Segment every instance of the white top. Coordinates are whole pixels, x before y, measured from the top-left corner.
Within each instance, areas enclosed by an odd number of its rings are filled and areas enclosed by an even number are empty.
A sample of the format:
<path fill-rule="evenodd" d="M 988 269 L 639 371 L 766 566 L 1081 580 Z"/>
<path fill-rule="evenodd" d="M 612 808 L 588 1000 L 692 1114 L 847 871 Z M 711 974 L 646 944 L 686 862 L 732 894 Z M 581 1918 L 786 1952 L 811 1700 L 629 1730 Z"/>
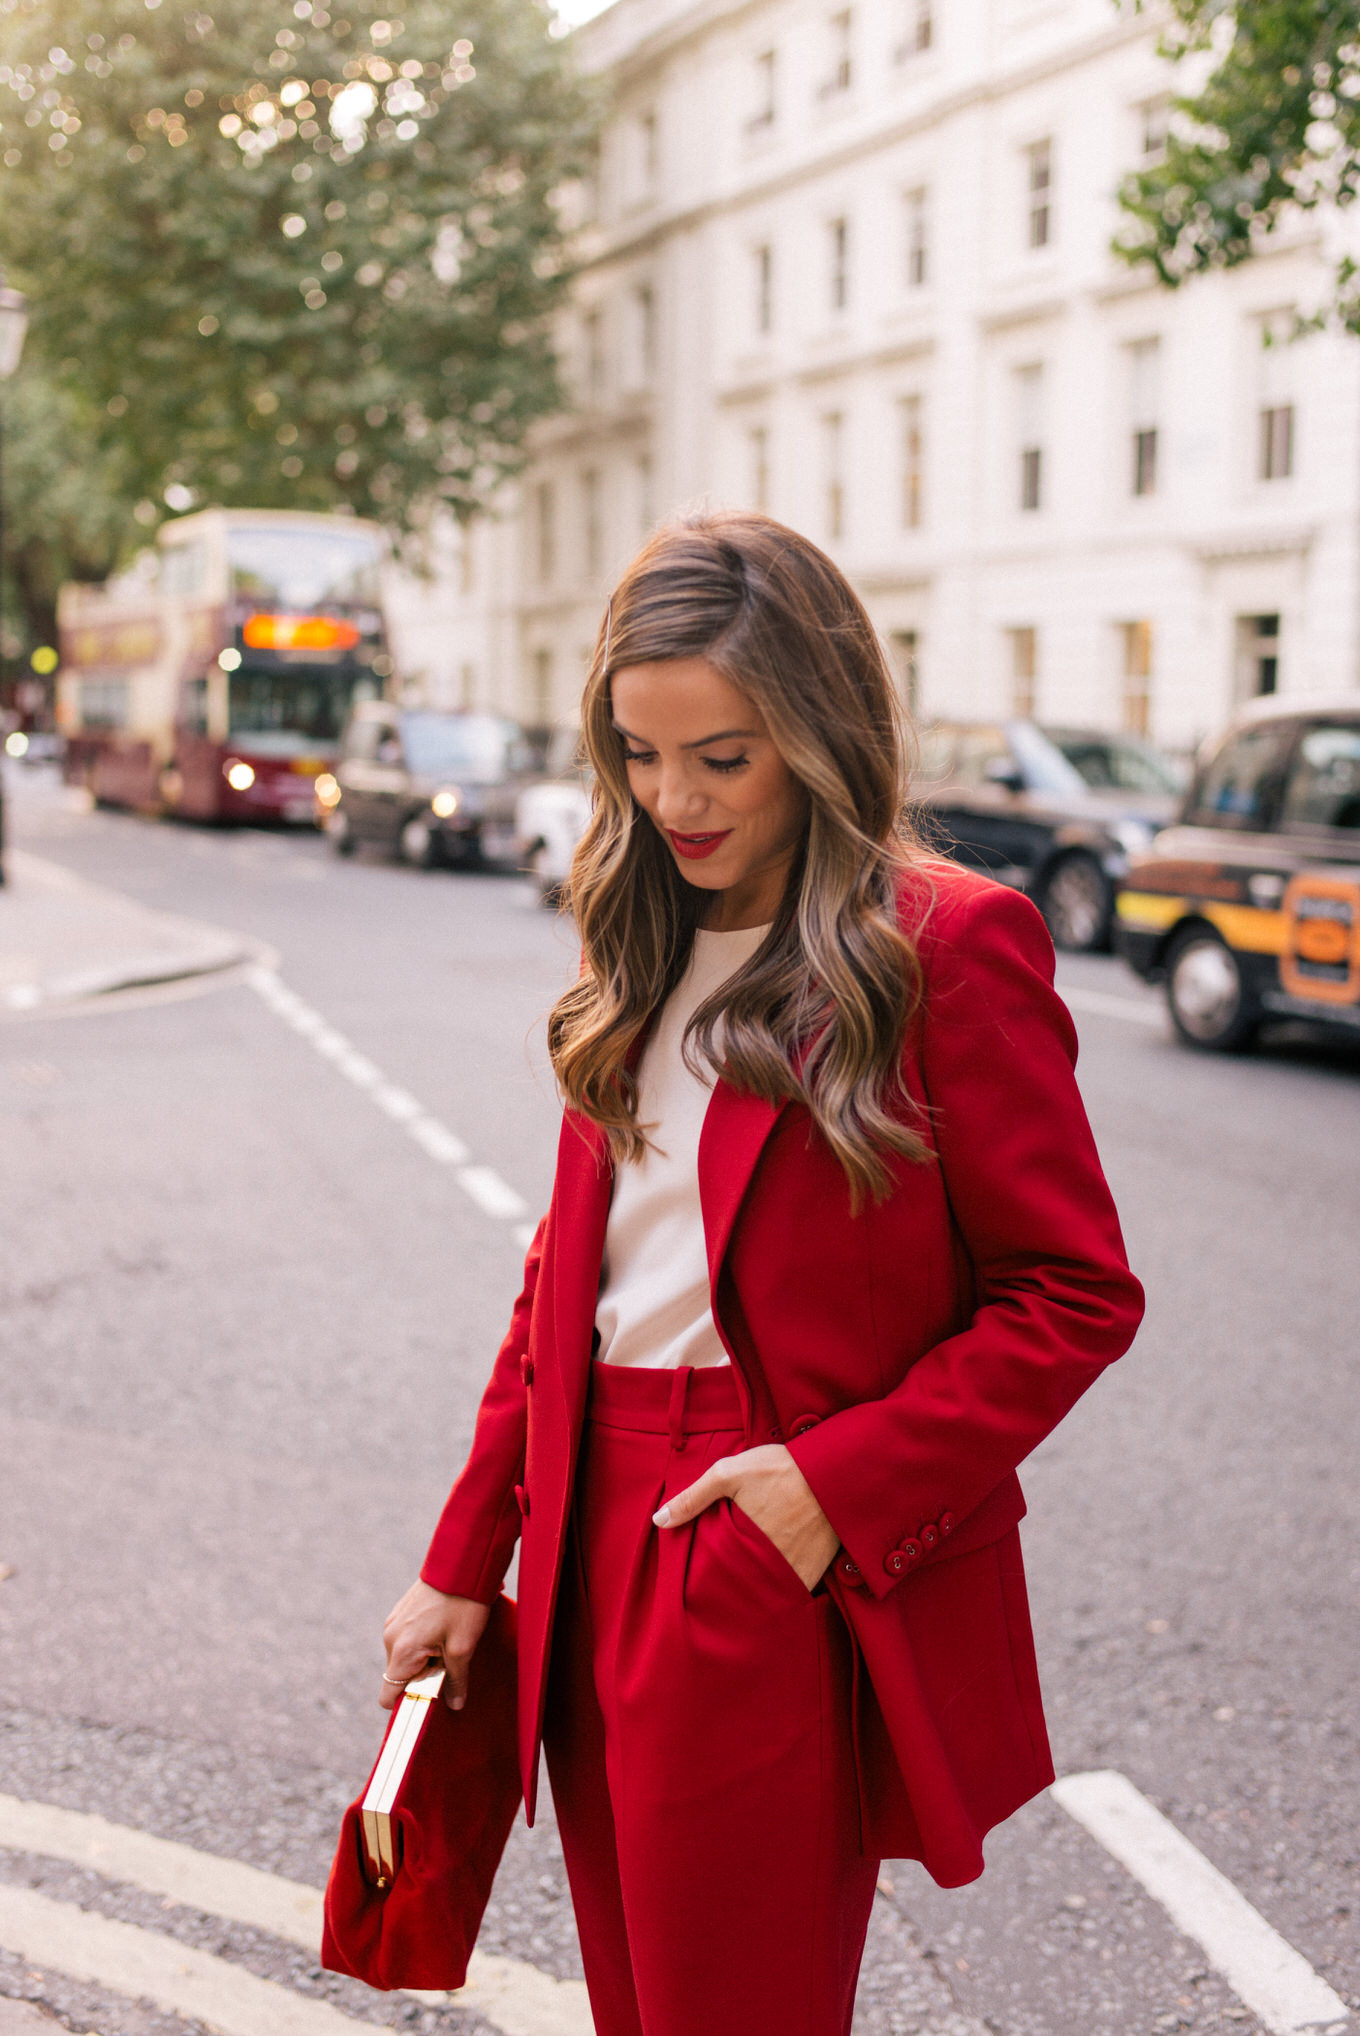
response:
<path fill-rule="evenodd" d="M 697 931 L 688 970 L 666 1003 L 650 1035 L 639 1068 L 639 1124 L 649 1129 L 650 1144 L 639 1160 L 618 1167 L 607 1229 L 597 1308 L 598 1357 L 607 1363 L 654 1368 L 714 1366 L 729 1362 L 711 1314 L 708 1267 L 697 1170 L 699 1143 L 713 1082 L 692 1073 L 681 1055 L 685 1032 L 694 1011 L 755 954 L 770 929 L 764 926 L 732 932 Z"/>

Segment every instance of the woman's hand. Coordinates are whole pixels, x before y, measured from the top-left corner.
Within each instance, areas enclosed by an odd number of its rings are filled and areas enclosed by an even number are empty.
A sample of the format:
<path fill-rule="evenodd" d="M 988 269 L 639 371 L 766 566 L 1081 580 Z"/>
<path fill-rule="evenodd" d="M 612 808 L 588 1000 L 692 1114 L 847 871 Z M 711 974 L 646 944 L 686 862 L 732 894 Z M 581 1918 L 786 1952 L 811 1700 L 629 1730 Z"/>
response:
<path fill-rule="evenodd" d="M 776 1547 L 811 1592 L 835 1557 L 839 1539 L 790 1453 L 783 1445 L 766 1444 L 718 1460 L 693 1483 L 668 1501 L 654 1516 L 655 1525 L 664 1528 L 686 1525 L 720 1497 L 731 1499 Z"/>
<path fill-rule="evenodd" d="M 460 1711 L 466 1701 L 469 1663 L 489 1619 L 489 1607 L 478 1602 L 442 1593 L 418 1579 L 397 1603 L 385 1621 L 386 1675 L 378 1702 L 389 1710 L 401 1699 L 404 1683 L 431 1672 L 441 1663 L 446 1673 L 444 1699 L 449 1708 Z"/>

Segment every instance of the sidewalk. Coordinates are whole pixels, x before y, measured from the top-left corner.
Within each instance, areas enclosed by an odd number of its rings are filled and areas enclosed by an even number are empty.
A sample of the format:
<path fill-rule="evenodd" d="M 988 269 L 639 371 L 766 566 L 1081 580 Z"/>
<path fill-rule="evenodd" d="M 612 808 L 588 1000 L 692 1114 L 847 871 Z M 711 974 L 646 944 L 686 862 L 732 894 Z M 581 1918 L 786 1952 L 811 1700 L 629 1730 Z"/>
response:
<path fill-rule="evenodd" d="M 173 982 L 216 973 L 258 956 L 254 944 L 233 933 L 143 907 L 120 894 L 82 880 L 60 866 L 10 846 L 5 857 L 7 882 L 0 889 L 0 1019 L 82 1004 L 120 990 Z"/>

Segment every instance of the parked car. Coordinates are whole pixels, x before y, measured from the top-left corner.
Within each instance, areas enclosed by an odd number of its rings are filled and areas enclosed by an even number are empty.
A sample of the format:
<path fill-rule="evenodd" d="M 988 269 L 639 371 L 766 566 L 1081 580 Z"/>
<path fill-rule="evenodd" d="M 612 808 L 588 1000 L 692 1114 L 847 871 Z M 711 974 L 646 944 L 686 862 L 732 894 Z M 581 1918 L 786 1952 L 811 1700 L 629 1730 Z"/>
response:
<path fill-rule="evenodd" d="M 375 700 L 358 705 L 346 725 L 335 770 L 316 779 L 318 819 L 339 854 L 348 855 L 363 841 L 378 844 L 421 867 L 513 860 L 516 847 L 514 807 L 521 786 L 534 770 L 534 751 L 517 723 L 492 714 L 403 709 Z"/>
<path fill-rule="evenodd" d="M 519 793 L 515 821 L 521 866 L 533 877 L 545 902 L 553 903 L 563 895 L 575 850 L 591 814 L 591 793 L 588 773 L 583 763 L 579 733 L 572 729 L 557 729 L 549 740 L 542 776 L 528 783 Z"/>
<path fill-rule="evenodd" d="M 1049 736 L 1028 719 L 993 723 L 937 722 L 921 731 L 919 773 L 913 789 L 927 834 L 933 832 L 940 848 L 956 859 L 1032 896 L 1044 915 L 1057 946 L 1074 952 L 1106 948 L 1110 943 L 1116 886 L 1127 869 L 1130 855 L 1147 848 L 1157 829 L 1174 817 L 1177 802 L 1172 791 L 1093 787 Z"/>
<path fill-rule="evenodd" d="M 1318 700 L 1260 700 L 1245 709 L 1201 756 L 1178 822 L 1132 859 L 1118 892 L 1116 947 L 1145 980 L 1164 982 L 1172 1022 L 1182 1040 L 1195 1047 L 1229 1052 L 1246 1047 L 1266 1018 L 1302 1018 L 1343 1026 L 1360 1038 L 1360 695 Z"/>

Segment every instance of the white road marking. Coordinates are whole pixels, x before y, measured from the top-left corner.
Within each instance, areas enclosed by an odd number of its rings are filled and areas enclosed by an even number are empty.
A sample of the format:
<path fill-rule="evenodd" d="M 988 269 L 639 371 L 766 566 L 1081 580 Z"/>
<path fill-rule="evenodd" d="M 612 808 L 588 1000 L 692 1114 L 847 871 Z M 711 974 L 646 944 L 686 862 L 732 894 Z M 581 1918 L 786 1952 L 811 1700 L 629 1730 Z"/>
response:
<path fill-rule="evenodd" d="M 307 1998 L 218 1957 L 147 1930 L 63 1903 L 30 1890 L 0 1886 L 0 1946 L 28 1961 L 134 1999 L 148 1999 L 170 2012 L 204 2024 L 224 2036 L 353 2036 L 367 2026 L 345 2016 L 324 2001 Z"/>
<path fill-rule="evenodd" d="M 281 981 L 271 968 L 259 965 L 246 970 L 245 979 L 267 1005 L 410 1136 L 434 1162 L 452 1168 L 456 1182 L 482 1212 L 496 1221 L 515 1224 L 514 1240 L 526 1249 L 534 1234 L 521 1223 L 528 1209 L 522 1197 L 490 1166 L 474 1162 L 467 1146 L 455 1133 L 427 1111 L 411 1093 L 387 1079 L 382 1070 Z"/>
<path fill-rule="evenodd" d="M 1100 1016 L 1111 1017 L 1164 1030 L 1167 1022 L 1165 1010 L 1157 1003 L 1147 1003 L 1116 994 L 1080 986 L 1066 986 L 1060 983 L 1057 991 L 1073 1012 L 1083 1011 Z"/>
<path fill-rule="evenodd" d="M 1063 1777 L 1051 1787 L 1052 1797 L 1130 1872 L 1164 1908 L 1179 1931 L 1195 1940 L 1238 1996 L 1276 2036 L 1301 2036 L 1301 2032 L 1345 2027 L 1350 2013 L 1345 2003 L 1235 1887 L 1124 1775 L 1114 1771 L 1098 1771 Z"/>
<path fill-rule="evenodd" d="M 319 1953 L 322 1919 L 321 1892 L 250 1866 L 107 1821 L 95 1815 L 0 1795 L 0 1845 L 65 1860 L 195 1909 L 247 1925 L 299 1946 L 315 1958 Z M 594 2036 L 584 1983 L 557 1980 L 522 1961 L 473 1951 L 466 1987 L 453 1994 L 406 1990 L 418 2001 L 472 2008 L 506 2036 Z M 0 1911 L 0 1944 L 62 1971 L 72 1972 L 72 1966 L 10 1944 L 4 1915 Z M 234 2024 L 227 2036 L 274 2036 L 275 2024 Z M 128 1989 L 102 1968 L 84 1975 L 123 1993 Z M 325 2011 L 351 2035 L 355 2025 L 327 2007 Z M 73 1909 L 74 1924 L 106 1921 Z M 141 1932 L 178 1955 L 186 1948 Z M 306 2007 L 325 2007 L 290 1995 Z M 252 1979 L 256 1987 L 273 1984 Z"/>

